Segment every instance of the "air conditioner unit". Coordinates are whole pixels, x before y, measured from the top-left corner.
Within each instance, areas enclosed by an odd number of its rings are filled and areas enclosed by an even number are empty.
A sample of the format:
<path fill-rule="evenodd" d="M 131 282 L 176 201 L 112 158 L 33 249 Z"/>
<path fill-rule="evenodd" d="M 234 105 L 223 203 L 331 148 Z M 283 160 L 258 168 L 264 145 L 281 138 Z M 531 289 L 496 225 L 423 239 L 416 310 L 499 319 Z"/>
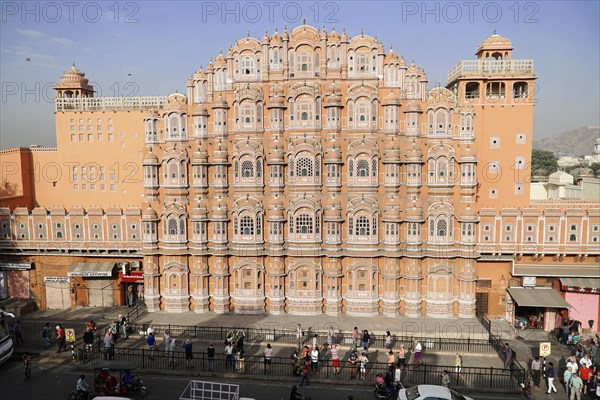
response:
<path fill-rule="evenodd" d="M 536 285 L 536 277 L 523 277 L 523 287 L 535 287 Z"/>

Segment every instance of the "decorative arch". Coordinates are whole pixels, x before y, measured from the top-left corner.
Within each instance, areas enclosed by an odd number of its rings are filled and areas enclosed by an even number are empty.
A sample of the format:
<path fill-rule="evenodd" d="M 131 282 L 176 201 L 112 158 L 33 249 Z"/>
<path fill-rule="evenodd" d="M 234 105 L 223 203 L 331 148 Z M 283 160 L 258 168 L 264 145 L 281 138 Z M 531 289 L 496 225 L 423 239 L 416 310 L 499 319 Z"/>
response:
<path fill-rule="evenodd" d="M 288 234 L 291 241 L 317 242 L 321 240 L 321 231 L 322 207 L 319 201 L 312 197 L 294 198 L 290 203 L 287 211 L 288 217 Z"/>
<path fill-rule="evenodd" d="M 433 203 L 428 210 L 428 237 L 430 242 L 442 244 L 452 244 L 454 241 L 454 223 L 455 217 L 454 208 L 449 203 Z"/>

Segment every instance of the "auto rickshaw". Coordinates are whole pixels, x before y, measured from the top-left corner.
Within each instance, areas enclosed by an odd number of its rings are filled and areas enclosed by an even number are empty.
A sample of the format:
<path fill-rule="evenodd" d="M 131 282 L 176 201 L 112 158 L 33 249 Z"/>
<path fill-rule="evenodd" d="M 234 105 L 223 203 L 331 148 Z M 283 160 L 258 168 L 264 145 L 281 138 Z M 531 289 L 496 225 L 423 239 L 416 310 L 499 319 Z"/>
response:
<path fill-rule="evenodd" d="M 94 390 L 97 395 L 113 396 L 130 395 L 137 394 L 144 396 L 148 393 L 140 377 L 134 374 L 137 364 L 123 361 L 101 361 L 94 369 Z"/>

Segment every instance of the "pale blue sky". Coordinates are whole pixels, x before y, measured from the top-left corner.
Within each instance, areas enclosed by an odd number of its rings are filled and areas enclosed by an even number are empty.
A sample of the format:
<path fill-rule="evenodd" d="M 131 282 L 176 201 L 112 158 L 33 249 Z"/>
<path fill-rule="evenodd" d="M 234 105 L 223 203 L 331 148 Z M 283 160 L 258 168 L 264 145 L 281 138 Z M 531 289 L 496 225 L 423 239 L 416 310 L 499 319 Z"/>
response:
<path fill-rule="evenodd" d="M 538 138 L 558 133 L 574 127 L 599 124 L 600 10 L 598 1 L 553 1 L 521 2 L 487 1 L 465 2 L 378 1 L 237 2 L 207 1 L 77 2 L 71 9 L 68 2 L 0 1 L 0 79 L 2 86 L 0 109 L 0 148 L 27 146 L 31 144 L 56 145 L 53 109 L 53 85 L 74 60 L 102 96 L 129 95 L 167 95 L 177 90 L 184 93 L 187 79 L 201 65 L 206 66 L 209 60 L 249 31 L 252 36 L 261 38 L 267 29 L 271 35 L 277 26 L 282 33 L 284 25 L 295 28 L 305 17 L 308 24 L 341 30 L 344 26 L 349 35 L 359 35 L 361 30 L 382 40 L 387 52 L 392 44 L 394 50 L 426 69 L 431 87 L 438 83 L 445 85 L 448 71 L 461 59 L 473 59 L 478 45 L 496 29 L 498 33 L 511 39 L 515 48 L 513 58 L 534 58 L 537 77 L 534 137 Z"/>

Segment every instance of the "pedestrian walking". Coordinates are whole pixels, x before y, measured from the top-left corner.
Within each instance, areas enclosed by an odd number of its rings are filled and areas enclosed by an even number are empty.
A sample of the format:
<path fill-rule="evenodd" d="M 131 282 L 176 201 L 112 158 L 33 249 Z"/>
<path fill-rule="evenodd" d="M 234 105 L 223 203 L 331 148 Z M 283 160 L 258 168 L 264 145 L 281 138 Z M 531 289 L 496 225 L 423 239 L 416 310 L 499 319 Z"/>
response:
<path fill-rule="evenodd" d="M 534 386 L 538 387 L 539 388 L 540 387 L 541 375 L 541 369 L 542 365 L 539 356 L 536 356 L 534 360 L 532 361 L 531 366 L 532 375 Z"/>
<path fill-rule="evenodd" d="M 352 337 L 353 343 L 355 348 L 359 348 L 358 347 L 360 344 L 360 333 L 357 327 L 355 327 L 353 328 Z"/>
<path fill-rule="evenodd" d="M 587 365 L 582 365 L 579 370 L 579 376 L 583 382 L 583 392 L 584 396 L 587 396 L 590 377 L 591 373 L 591 369 L 586 366 Z"/>
<path fill-rule="evenodd" d="M 571 379 L 570 386 L 571 389 L 570 400 L 581 400 L 581 396 L 583 389 L 583 382 L 578 373 L 574 373 Z"/>
<path fill-rule="evenodd" d="M 370 336 L 369 332 L 365 329 L 363 332 L 361 342 L 361 347 L 363 347 L 365 351 L 367 351 L 369 346 Z"/>
<path fill-rule="evenodd" d="M 50 348 L 52 345 L 51 337 L 52 331 L 49 323 L 46 323 L 44 326 L 42 331 L 43 345 L 44 348 Z"/>
<path fill-rule="evenodd" d="M 597 350 L 598 348 L 596 343 L 594 339 L 592 339 L 590 344 L 590 348 L 589 355 L 592 365 L 595 365 L 595 362 Z"/>
<path fill-rule="evenodd" d="M 358 369 L 358 360 L 359 358 L 356 349 L 353 348 L 349 357 L 348 361 L 350 364 L 350 379 L 355 381 L 357 373 Z"/>
<path fill-rule="evenodd" d="M 415 363 L 421 365 L 423 364 L 423 361 L 421 360 L 422 346 L 419 340 L 415 339 L 414 341 L 414 345 L 412 351 L 414 355 Z"/>
<path fill-rule="evenodd" d="M 22 329 L 21 325 L 20 320 L 16 320 L 14 324 L 13 323 L 12 331 L 15 337 L 15 344 L 24 343 L 23 337 L 22 334 Z"/>
<path fill-rule="evenodd" d="M 565 386 L 565 389 L 568 395 L 570 394 L 571 384 L 571 380 L 573 376 L 573 371 L 571 366 L 567 366 L 567 368 L 564 373 L 563 376 L 563 382 Z"/>
<path fill-rule="evenodd" d="M 579 364 L 582 366 L 586 366 L 587 368 L 591 368 L 592 364 L 592 362 L 588 354 L 587 353 L 583 355 L 584 356 L 580 359 Z"/>
<path fill-rule="evenodd" d="M 163 335 L 163 342 L 165 355 L 169 356 L 170 347 L 171 349 L 171 343 L 170 345 L 171 340 L 170 331 L 168 330 L 166 330 Z"/>
<path fill-rule="evenodd" d="M 237 355 L 237 372 L 242 374 L 244 373 L 245 363 L 245 352 L 242 350 L 240 350 Z"/>
<path fill-rule="evenodd" d="M 398 352 L 398 357 L 397 366 L 406 369 L 406 349 L 404 345 L 402 345 L 401 344 L 400 349 Z"/>
<path fill-rule="evenodd" d="M 61 350 L 67 351 L 66 345 L 66 341 L 65 330 L 60 323 L 56 326 L 57 346 L 57 353 L 61 353 Z"/>
<path fill-rule="evenodd" d="M 547 383 L 548 389 L 547 393 L 550 394 L 552 390 L 556 394 L 557 390 L 553 382 L 555 378 L 555 372 L 553 364 L 553 362 L 549 362 L 549 366 L 547 370 L 546 371 Z"/>
<path fill-rule="evenodd" d="M 392 342 L 392 337 L 390 331 L 388 331 L 390 330 L 386 331 L 385 345 L 385 349 L 392 350 L 393 347 Z"/>
<path fill-rule="evenodd" d="M 459 375 L 462 369 L 462 358 L 459 353 L 456 353 L 455 360 L 454 365 L 455 363 L 455 372 Z"/>
<path fill-rule="evenodd" d="M 154 355 L 156 348 L 156 340 L 155 338 L 154 333 L 153 331 L 148 334 L 148 335 L 146 339 L 146 342 L 148 346 L 149 354 L 149 360 L 154 360 Z"/>
<path fill-rule="evenodd" d="M 327 335 L 327 343 L 331 348 L 335 342 L 335 330 L 333 326 L 330 326 Z"/>
<path fill-rule="evenodd" d="M 114 342 L 113 335 L 111 330 L 108 330 L 105 335 L 103 340 L 104 348 L 104 359 L 107 360 L 112 360 L 114 357 Z"/>
<path fill-rule="evenodd" d="M 176 346 L 177 346 L 176 342 L 176 338 L 172 337 L 171 336 L 169 343 L 170 343 L 169 352 L 169 361 L 168 366 L 175 366 L 175 362 Z"/>
<path fill-rule="evenodd" d="M 207 350 L 208 370 L 212 372 L 214 371 L 214 367 L 215 349 L 212 343 L 211 343 L 207 349 Z"/>
<path fill-rule="evenodd" d="M 505 343 L 503 352 L 504 356 L 504 368 L 506 369 L 510 369 L 512 365 L 513 357 L 513 351 L 509 344 L 510 343 Z"/>
<path fill-rule="evenodd" d="M 317 374 L 319 365 L 318 366 L 319 358 L 319 351 L 318 346 L 313 346 L 313 347 L 310 353 L 310 363 L 311 371 L 313 374 Z"/>
<path fill-rule="evenodd" d="M 237 334 L 236 335 L 236 347 L 238 351 L 243 351 L 244 349 L 244 344 L 245 334 L 242 330 L 238 330 Z"/>
<path fill-rule="evenodd" d="M 299 350 L 302 346 L 304 339 L 303 341 L 304 332 L 301 326 L 301 324 L 297 324 L 296 331 L 297 347 Z"/>
<path fill-rule="evenodd" d="M 390 372 L 391 373 L 393 374 L 395 370 L 395 357 L 393 352 L 394 351 L 390 349 L 387 356 L 388 364 L 388 368 Z"/>
<path fill-rule="evenodd" d="M 86 329 L 83 336 L 84 346 L 86 352 L 91 353 L 93 350 L 94 338 L 94 334 L 90 327 L 86 327 Z"/>
<path fill-rule="evenodd" d="M 441 382 L 443 387 L 449 387 L 450 381 L 450 377 L 447 370 L 443 370 L 442 374 L 441 375 Z"/>
<path fill-rule="evenodd" d="M 229 342 L 225 347 L 225 368 L 226 370 L 229 366 L 230 367 L 234 368 L 233 357 L 233 345 Z"/>
<path fill-rule="evenodd" d="M 182 349 L 183 348 L 185 353 L 185 357 L 186 369 L 190 369 L 191 371 L 194 367 L 193 366 L 193 346 L 192 342 L 190 338 L 186 338 L 182 345 Z"/>
<path fill-rule="evenodd" d="M 333 374 L 335 375 L 339 375 L 340 371 L 339 349 L 339 344 L 333 344 L 331 351 L 331 357 L 333 370 Z"/>
<path fill-rule="evenodd" d="M 303 360 L 303 364 L 302 377 L 299 386 L 303 386 L 305 382 L 307 387 L 308 385 L 309 387 L 309 373 L 310 375 L 309 363 L 307 360 Z"/>
<path fill-rule="evenodd" d="M 365 381 L 366 379 L 366 367 L 369 361 L 366 355 L 366 352 L 362 352 L 362 353 L 358 360 L 359 364 L 359 379 Z"/>
<path fill-rule="evenodd" d="M 27 382 L 31 381 L 31 366 L 32 364 L 31 357 L 28 352 L 25 352 L 22 357 L 23 361 L 25 378 L 24 381 L 28 381 Z"/>
<path fill-rule="evenodd" d="M 271 359 L 273 354 L 273 350 L 270 343 L 267 343 L 267 345 L 263 353 L 264 353 L 264 372 L 265 376 L 269 371 L 270 373 L 271 365 Z"/>

